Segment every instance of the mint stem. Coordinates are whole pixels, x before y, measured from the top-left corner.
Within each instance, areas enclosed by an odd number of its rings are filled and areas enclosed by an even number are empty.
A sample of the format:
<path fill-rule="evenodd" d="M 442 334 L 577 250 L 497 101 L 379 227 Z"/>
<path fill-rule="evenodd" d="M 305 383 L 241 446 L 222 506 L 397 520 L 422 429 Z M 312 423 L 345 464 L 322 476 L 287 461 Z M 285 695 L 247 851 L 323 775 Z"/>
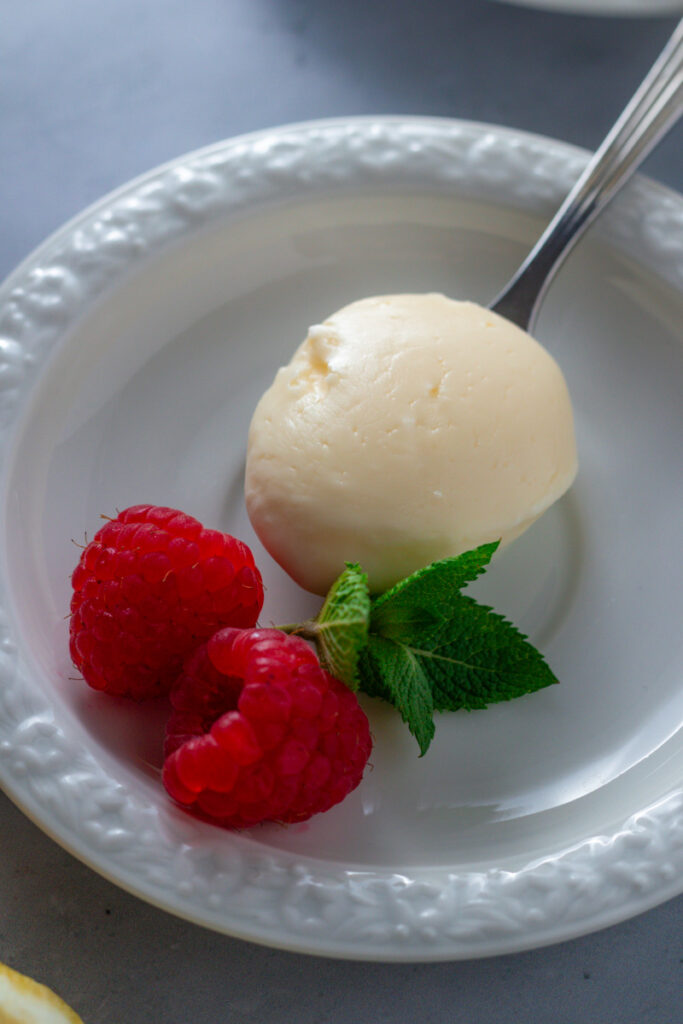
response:
<path fill-rule="evenodd" d="M 317 626 L 314 620 L 307 620 L 301 623 L 295 623 L 275 626 L 275 628 L 289 635 L 297 635 L 308 641 L 315 642 L 318 632 Z"/>

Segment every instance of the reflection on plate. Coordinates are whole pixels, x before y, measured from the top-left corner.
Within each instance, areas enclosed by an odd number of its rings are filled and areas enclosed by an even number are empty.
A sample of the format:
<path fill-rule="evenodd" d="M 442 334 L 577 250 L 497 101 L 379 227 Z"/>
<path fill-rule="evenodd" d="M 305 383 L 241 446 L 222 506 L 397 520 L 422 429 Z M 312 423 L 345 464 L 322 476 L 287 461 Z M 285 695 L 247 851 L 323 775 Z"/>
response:
<path fill-rule="evenodd" d="M 562 364 L 575 404 L 581 469 L 571 493 L 501 557 L 475 590 L 518 623 L 547 654 L 563 685 L 485 712 L 440 716 L 430 754 L 418 761 L 414 742 L 391 710 L 367 701 L 375 739 L 372 772 L 344 804 L 300 827 L 264 827 L 236 836 L 193 820 L 167 802 L 157 779 L 164 704 L 138 709 L 103 698 L 71 680 L 66 644 L 69 574 L 77 555 L 69 540 L 93 529 L 100 514 L 140 501 L 175 505 L 254 544 L 268 587 L 264 624 L 314 611 L 318 601 L 296 590 L 254 541 L 243 507 L 242 472 L 247 427 L 255 400 L 313 322 L 357 296 L 430 289 L 484 302 L 496 294 L 583 166 L 585 154 L 556 142 L 482 125 L 443 120 L 378 118 L 304 124 L 242 137 L 184 157 L 109 195 L 50 239 L 8 279 L 1 294 L 0 397 L 3 514 L 0 610 L 0 780 L 25 811 L 78 857 L 145 899 L 213 928 L 281 947 L 356 958 L 430 960 L 486 955 L 558 941 L 621 919 L 680 892 L 683 864 L 681 636 L 678 621 L 680 480 L 674 475 L 680 426 L 683 199 L 643 180 L 635 181 L 574 255 L 551 290 L 537 332 Z"/>

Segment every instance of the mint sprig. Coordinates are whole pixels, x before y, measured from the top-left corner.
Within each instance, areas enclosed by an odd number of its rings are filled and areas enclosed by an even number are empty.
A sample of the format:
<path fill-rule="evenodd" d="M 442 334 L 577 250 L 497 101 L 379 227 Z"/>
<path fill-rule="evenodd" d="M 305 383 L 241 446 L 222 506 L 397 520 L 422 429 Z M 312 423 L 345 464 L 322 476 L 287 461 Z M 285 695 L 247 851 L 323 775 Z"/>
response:
<path fill-rule="evenodd" d="M 315 642 L 323 666 L 351 687 L 394 704 L 416 739 L 423 756 L 434 737 L 434 711 L 475 710 L 528 694 L 558 682 L 542 655 L 516 627 L 490 608 L 461 593 L 463 587 L 483 573 L 499 544 L 495 541 L 454 557 L 437 561 L 400 581 L 383 595 L 370 599 L 367 578 L 358 564 L 349 564 L 332 587 L 316 620 L 299 627 L 285 627 Z"/>

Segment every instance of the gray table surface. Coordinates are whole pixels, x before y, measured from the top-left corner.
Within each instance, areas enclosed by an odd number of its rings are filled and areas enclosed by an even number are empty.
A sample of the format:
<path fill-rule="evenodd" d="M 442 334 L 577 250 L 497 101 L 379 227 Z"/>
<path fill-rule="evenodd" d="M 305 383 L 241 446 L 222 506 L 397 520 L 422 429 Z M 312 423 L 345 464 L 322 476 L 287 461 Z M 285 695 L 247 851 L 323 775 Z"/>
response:
<path fill-rule="evenodd" d="M 475 0 L 177 0 L 0 0 L 0 278 L 64 221 L 114 187 L 167 159 L 233 134 L 285 122 L 346 114 L 411 113 L 463 117 L 527 129 L 593 148 L 657 54 L 676 18 L 589 18 Z M 385 965 L 334 961 L 271 950 L 209 932 L 168 915 L 126 894 L 65 853 L 0 794 L 0 959 L 55 988 L 91 1024 L 314 1022 L 471 1022 L 485 1024 L 675 1024 L 682 1019 L 683 897 L 602 932 L 541 950 L 479 961 L 426 965 Z M 646 172 L 676 189 L 683 185 L 680 126 L 648 161 Z"/>

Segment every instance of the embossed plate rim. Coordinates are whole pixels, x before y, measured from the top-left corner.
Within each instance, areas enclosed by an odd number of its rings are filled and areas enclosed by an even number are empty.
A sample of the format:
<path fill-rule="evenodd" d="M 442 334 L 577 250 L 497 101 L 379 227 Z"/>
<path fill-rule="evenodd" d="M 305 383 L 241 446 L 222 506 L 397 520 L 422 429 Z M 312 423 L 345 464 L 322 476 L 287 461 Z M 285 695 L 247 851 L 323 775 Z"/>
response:
<path fill-rule="evenodd" d="M 45 694 L 33 683 L 29 666 L 14 643 L 3 574 L 0 585 L 0 779 L 7 792 L 43 830 L 104 876 L 153 904 L 221 932 L 291 950 L 357 959 L 414 961 L 454 959 L 516 951 L 570 938 L 629 917 L 681 891 L 683 875 L 683 787 L 667 793 L 611 830 L 515 871 L 490 866 L 468 871 L 420 868 L 405 874 L 273 852 L 247 835 L 230 837 L 193 821 L 169 805 L 158 806 L 111 775 L 90 751 L 79 749 Z M 108 195 L 56 232 L 20 265 L 0 289 L 0 462 L 4 489 L 13 432 L 47 357 L 74 319 L 143 260 L 204 226 L 215 211 L 249 210 L 260 203 L 356 183 L 416 184 L 547 214 L 575 178 L 587 155 L 563 143 L 493 126 L 442 119 L 407 117 L 363 117 L 289 125 L 221 142 L 163 165 Z M 660 186 L 640 178 L 631 186 L 618 218 L 607 217 L 597 230 L 616 247 L 640 238 L 639 260 L 683 291 L 683 250 L 656 232 L 642 233 L 645 217 L 683 226 L 683 199 Z M 553 897 L 591 890 L 596 893 L 576 918 L 555 912 Z M 97 793 L 95 814 L 83 821 L 86 792 Z M 533 162 L 533 179 L 523 172 Z"/>

